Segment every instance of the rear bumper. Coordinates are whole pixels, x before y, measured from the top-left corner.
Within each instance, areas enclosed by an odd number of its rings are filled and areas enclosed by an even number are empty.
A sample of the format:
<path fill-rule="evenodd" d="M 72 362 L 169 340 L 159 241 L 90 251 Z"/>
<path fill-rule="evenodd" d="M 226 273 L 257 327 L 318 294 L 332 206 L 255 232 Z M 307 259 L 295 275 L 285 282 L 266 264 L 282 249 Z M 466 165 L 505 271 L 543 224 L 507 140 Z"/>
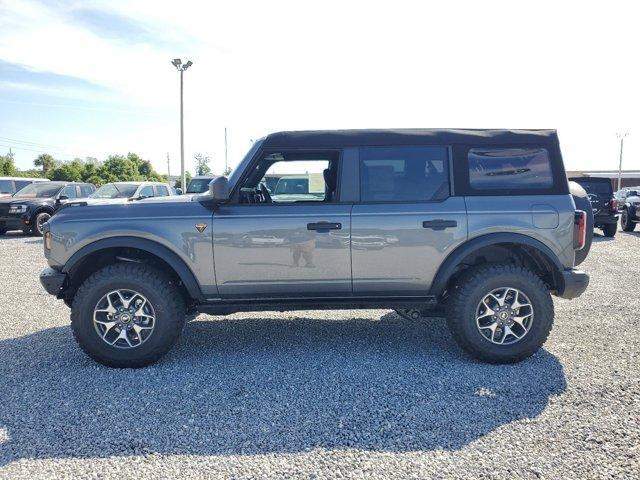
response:
<path fill-rule="evenodd" d="M 40 275 L 40 281 L 43 286 L 48 293 L 52 295 L 58 296 L 66 279 L 66 274 L 53 269 L 50 267 L 43 270 Z"/>
<path fill-rule="evenodd" d="M 567 269 L 562 272 L 564 286 L 563 290 L 558 292 L 557 296 L 567 299 L 571 299 L 579 297 L 587 288 L 589 284 L 589 275 L 581 270 L 571 269 Z"/>
<path fill-rule="evenodd" d="M 597 225 L 613 224 L 617 224 L 618 220 L 618 216 L 613 214 L 609 215 L 604 214 L 600 214 L 595 216 L 594 217 L 594 224 Z"/>

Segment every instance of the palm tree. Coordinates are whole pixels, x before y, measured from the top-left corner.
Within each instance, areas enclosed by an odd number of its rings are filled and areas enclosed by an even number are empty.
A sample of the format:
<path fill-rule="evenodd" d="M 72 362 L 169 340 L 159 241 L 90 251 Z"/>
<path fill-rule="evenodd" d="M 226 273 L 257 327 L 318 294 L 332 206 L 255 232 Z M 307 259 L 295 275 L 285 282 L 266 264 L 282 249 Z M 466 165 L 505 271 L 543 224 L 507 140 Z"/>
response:
<path fill-rule="evenodd" d="M 43 153 L 38 156 L 34 161 L 34 166 L 41 166 L 44 174 L 45 174 L 51 169 L 55 166 L 55 161 L 53 157 L 49 154 Z"/>

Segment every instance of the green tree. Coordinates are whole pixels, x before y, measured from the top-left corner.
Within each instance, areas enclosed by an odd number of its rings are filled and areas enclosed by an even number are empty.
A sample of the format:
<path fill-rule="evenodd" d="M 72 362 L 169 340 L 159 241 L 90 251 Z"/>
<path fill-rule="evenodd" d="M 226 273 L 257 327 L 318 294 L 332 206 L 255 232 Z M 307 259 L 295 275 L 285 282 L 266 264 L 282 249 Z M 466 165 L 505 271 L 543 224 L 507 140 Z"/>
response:
<path fill-rule="evenodd" d="M 50 170 L 47 174 L 47 178 L 56 181 L 69 181 L 82 182 L 84 179 L 85 165 L 83 161 L 77 158 L 72 161 L 63 163 Z"/>
<path fill-rule="evenodd" d="M 15 165 L 14 159 L 12 154 L 8 154 L 6 155 L 0 156 L 0 175 L 7 176 L 16 176 L 17 171 Z"/>
<path fill-rule="evenodd" d="M 38 156 L 33 162 L 36 167 L 41 166 L 42 170 L 45 175 L 52 169 L 55 167 L 56 163 L 55 159 L 49 154 L 43 153 Z"/>
<path fill-rule="evenodd" d="M 233 169 L 229 166 L 226 166 L 224 170 L 223 171 L 222 175 L 225 176 L 229 176 L 231 174 L 232 170 Z"/>
<path fill-rule="evenodd" d="M 211 169 L 209 165 L 210 161 L 210 157 L 201 153 L 197 153 L 193 156 L 196 163 L 196 175 L 207 175 L 211 173 Z"/>

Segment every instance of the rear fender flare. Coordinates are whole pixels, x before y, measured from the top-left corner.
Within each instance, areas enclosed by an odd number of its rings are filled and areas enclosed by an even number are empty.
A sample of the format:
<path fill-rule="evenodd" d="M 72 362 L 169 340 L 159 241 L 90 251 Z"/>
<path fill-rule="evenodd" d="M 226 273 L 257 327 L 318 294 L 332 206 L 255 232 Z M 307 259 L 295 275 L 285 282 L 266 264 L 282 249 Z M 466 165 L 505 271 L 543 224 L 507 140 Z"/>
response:
<path fill-rule="evenodd" d="M 564 267 L 552 250 L 547 245 L 536 239 L 526 235 L 515 233 L 494 233 L 480 236 L 472 239 L 456 248 L 445 260 L 439 268 L 431 287 L 430 294 L 437 297 L 441 296 L 444 292 L 450 279 L 464 259 L 475 251 L 488 246 L 507 243 L 511 243 L 518 244 L 536 249 L 546 257 L 550 264 L 554 266 L 553 277 L 557 288 L 560 293 L 564 290 L 564 282 L 562 274 Z"/>

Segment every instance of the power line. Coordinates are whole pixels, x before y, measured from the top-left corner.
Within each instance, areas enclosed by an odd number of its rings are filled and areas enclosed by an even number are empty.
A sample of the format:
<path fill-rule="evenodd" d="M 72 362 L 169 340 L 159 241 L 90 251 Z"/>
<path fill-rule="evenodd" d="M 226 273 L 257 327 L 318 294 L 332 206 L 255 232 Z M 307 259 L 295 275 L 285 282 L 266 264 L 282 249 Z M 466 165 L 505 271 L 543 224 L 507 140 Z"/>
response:
<path fill-rule="evenodd" d="M 33 142 L 25 140 L 19 140 L 0 136 L 0 139 L 14 143 L 15 143 L 32 146 L 48 148 L 54 148 L 58 149 L 63 147 L 58 146 L 49 144 L 44 144 L 36 142 Z"/>

